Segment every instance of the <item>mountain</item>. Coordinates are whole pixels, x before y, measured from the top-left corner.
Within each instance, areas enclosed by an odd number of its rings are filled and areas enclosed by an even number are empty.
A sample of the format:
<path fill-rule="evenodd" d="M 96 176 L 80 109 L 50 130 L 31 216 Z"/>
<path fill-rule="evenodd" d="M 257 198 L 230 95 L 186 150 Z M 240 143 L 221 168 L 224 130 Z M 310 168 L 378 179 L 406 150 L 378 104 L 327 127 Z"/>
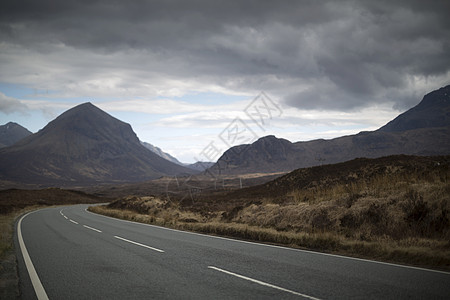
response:
<path fill-rule="evenodd" d="M 63 113 L 37 133 L 29 136 L 10 147 L 0 149 L 0 180 L 28 183 L 38 183 L 44 185 L 80 185 L 102 183 L 142 181 L 168 175 L 191 173 L 191 170 L 170 162 L 151 152 L 141 145 L 139 140 L 129 124 L 123 122 L 111 116 L 90 103 L 83 103 Z"/>
<path fill-rule="evenodd" d="M 1 126 L 0 127 L 0 148 L 10 146 L 17 142 L 18 141 L 32 134 L 30 131 L 18 124 L 13 122 L 10 122 L 6 124 Z"/>
<path fill-rule="evenodd" d="M 142 142 L 141 143 L 144 147 L 148 149 L 154 153 L 167 160 L 177 164 L 180 165 L 184 165 L 180 161 L 171 155 L 161 150 L 160 148 L 153 145 L 149 143 L 140 141 Z"/>
<path fill-rule="evenodd" d="M 304 142 L 291 143 L 290 141 L 272 136 L 263 137 L 251 144 L 241 145 L 230 148 L 222 155 L 214 166 L 208 170 L 215 174 L 236 174 L 259 173 L 286 172 L 301 168 L 327 164 L 339 163 L 360 157 L 373 158 L 391 155 L 405 154 L 412 155 L 450 155 L 450 85 L 426 95 L 418 105 L 402 114 L 376 131 L 368 132 L 361 132 L 355 135 L 346 136 L 328 140 L 321 139 Z"/>
<path fill-rule="evenodd" d="M 386 132 L 396 132 L 424 128 L 429 128 L 448 127 L 450 124 L 450 85 L 432 92 L 424 96 L 423 100 L 417 105 L 394 119 L 379 129 L 379 131 Z"/>

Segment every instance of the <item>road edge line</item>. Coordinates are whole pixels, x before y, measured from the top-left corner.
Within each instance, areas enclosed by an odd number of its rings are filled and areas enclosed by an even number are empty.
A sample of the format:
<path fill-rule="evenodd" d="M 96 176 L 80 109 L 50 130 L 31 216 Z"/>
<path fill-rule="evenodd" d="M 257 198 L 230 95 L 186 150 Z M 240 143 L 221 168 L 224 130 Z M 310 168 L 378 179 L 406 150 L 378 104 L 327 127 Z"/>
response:
<path fill-rule="evenodd" d="M 17 232 L 18 240 L 22 255 L 24 259 L 25 265 L 26 267 L 38 300 L 47 300 L 49 299 L 41 282 L 32 262 L 26 247 L 22 236 L 21 227 L 22 220 L 31 213 L 34 212 L 29 212 L 20 218 L 17 225 Z"/>
<path fill-rule="evenodd" d="M 445 271 L 420 267 L 413 266 L 374 260 L 336 254 L 320 252 L 305 249 L 291 248 L 286 246 L 282 246 L 255 242 L 236 239 L 231 238 L 227 237 L 210 235 L 202 233 L 176 229 L 161 226 L 150 224 L 144 223 L 112 217 L 88 211 L 85 207 L 85 212 L 106 218 L 112 219 L 118 221 L 125 222 L 167 230 L 177 232 L 201 236 L 218 239 L 227 240 L 235 242 L 249 244 L 266 247 L 281 249 L 300 252 L 309 253 L 315 255 L 321 255 L 339 258 L 371 263 L 384 265 L 401 268 L 411 269 L 416 270 L 443 274 L 450 275 L 450 271 Z"/>

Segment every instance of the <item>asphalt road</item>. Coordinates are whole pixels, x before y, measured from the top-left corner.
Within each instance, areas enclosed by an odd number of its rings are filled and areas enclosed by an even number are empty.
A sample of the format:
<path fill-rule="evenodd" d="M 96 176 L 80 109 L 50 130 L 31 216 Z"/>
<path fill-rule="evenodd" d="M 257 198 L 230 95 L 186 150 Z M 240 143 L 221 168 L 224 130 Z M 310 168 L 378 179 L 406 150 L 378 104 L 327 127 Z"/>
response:
<path fill-rule="evenodd" d="M 50 299 L 289 299 L 371 299 L 450 299 L 450 273 L 401 266 L 245 242 L 184 232 L 114 219 L 86 212 L 86 204 L 68 207 L 43 209 L 24 216 L 17 224 L 16 246 L 19 264 L 20 287 L 23 299 L 37 299 L 35 287 L 43 300 L 46 296 Z M 34 287 L 23 257 L 24 245 L 36 272 L 31 271 Z M 19 240 L 23 240 L 22 248 Z"/>

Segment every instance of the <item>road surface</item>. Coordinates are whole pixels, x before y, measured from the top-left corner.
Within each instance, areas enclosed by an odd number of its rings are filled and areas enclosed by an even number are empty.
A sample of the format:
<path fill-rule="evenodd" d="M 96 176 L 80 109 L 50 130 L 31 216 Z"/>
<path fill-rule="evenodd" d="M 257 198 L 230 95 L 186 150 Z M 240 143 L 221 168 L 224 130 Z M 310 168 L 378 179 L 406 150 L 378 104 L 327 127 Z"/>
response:
<path fill-rule="evenodd" d="M 41 209 L 24 216 L 17 224 L 16 246 L 19 265 L 20 286 L 23 299 L 112 299 L 350 299 L 450 299 L 450 273 L 408 267 L 253 243 L 184 232 L 119 220 L 86 212 L 87 204 L 65 207 Z"/>

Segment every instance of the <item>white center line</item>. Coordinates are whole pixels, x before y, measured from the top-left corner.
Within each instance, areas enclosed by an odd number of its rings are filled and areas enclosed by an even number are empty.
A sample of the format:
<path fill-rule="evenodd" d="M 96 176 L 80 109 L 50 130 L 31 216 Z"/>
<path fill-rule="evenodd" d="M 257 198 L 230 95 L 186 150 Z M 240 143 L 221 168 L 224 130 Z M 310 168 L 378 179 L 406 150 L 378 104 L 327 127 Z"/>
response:
<path fill-rule="evenodd" d="M 148 246 L 149 245 L 146 245 L 136 242 L 117 236 L 113 236 L 116 238 L 124 241 L 130 243 L 147 248 L 158 252 L 164 253 L 164 251 L 163 250 Z"/>
<path fill-rule="evenodd" d="M 91 230 L 101 233 L 102 233 L 102 231 L 89 226 L 85 225 L 82 226 L 84 227 Z"/>
<path fill-rule="evenodd" d="M 209 269 L 212 269 L 230 275 L 259 284 L 264 286 L 273 288 L 299 296 L 309 299 L 314 300 L 319 300 L 319 298 L 318 298 L 304 294 L 287 289 L 271 284 L 258 280 L 238 274 L 228 271 L 212 266 L 208 266 Z"/>
<path fill-rule="evenodd" d="M 69 219 L 69 221 L 75 224 L 79 224 L 79 223 L 71 219 Z"/>

